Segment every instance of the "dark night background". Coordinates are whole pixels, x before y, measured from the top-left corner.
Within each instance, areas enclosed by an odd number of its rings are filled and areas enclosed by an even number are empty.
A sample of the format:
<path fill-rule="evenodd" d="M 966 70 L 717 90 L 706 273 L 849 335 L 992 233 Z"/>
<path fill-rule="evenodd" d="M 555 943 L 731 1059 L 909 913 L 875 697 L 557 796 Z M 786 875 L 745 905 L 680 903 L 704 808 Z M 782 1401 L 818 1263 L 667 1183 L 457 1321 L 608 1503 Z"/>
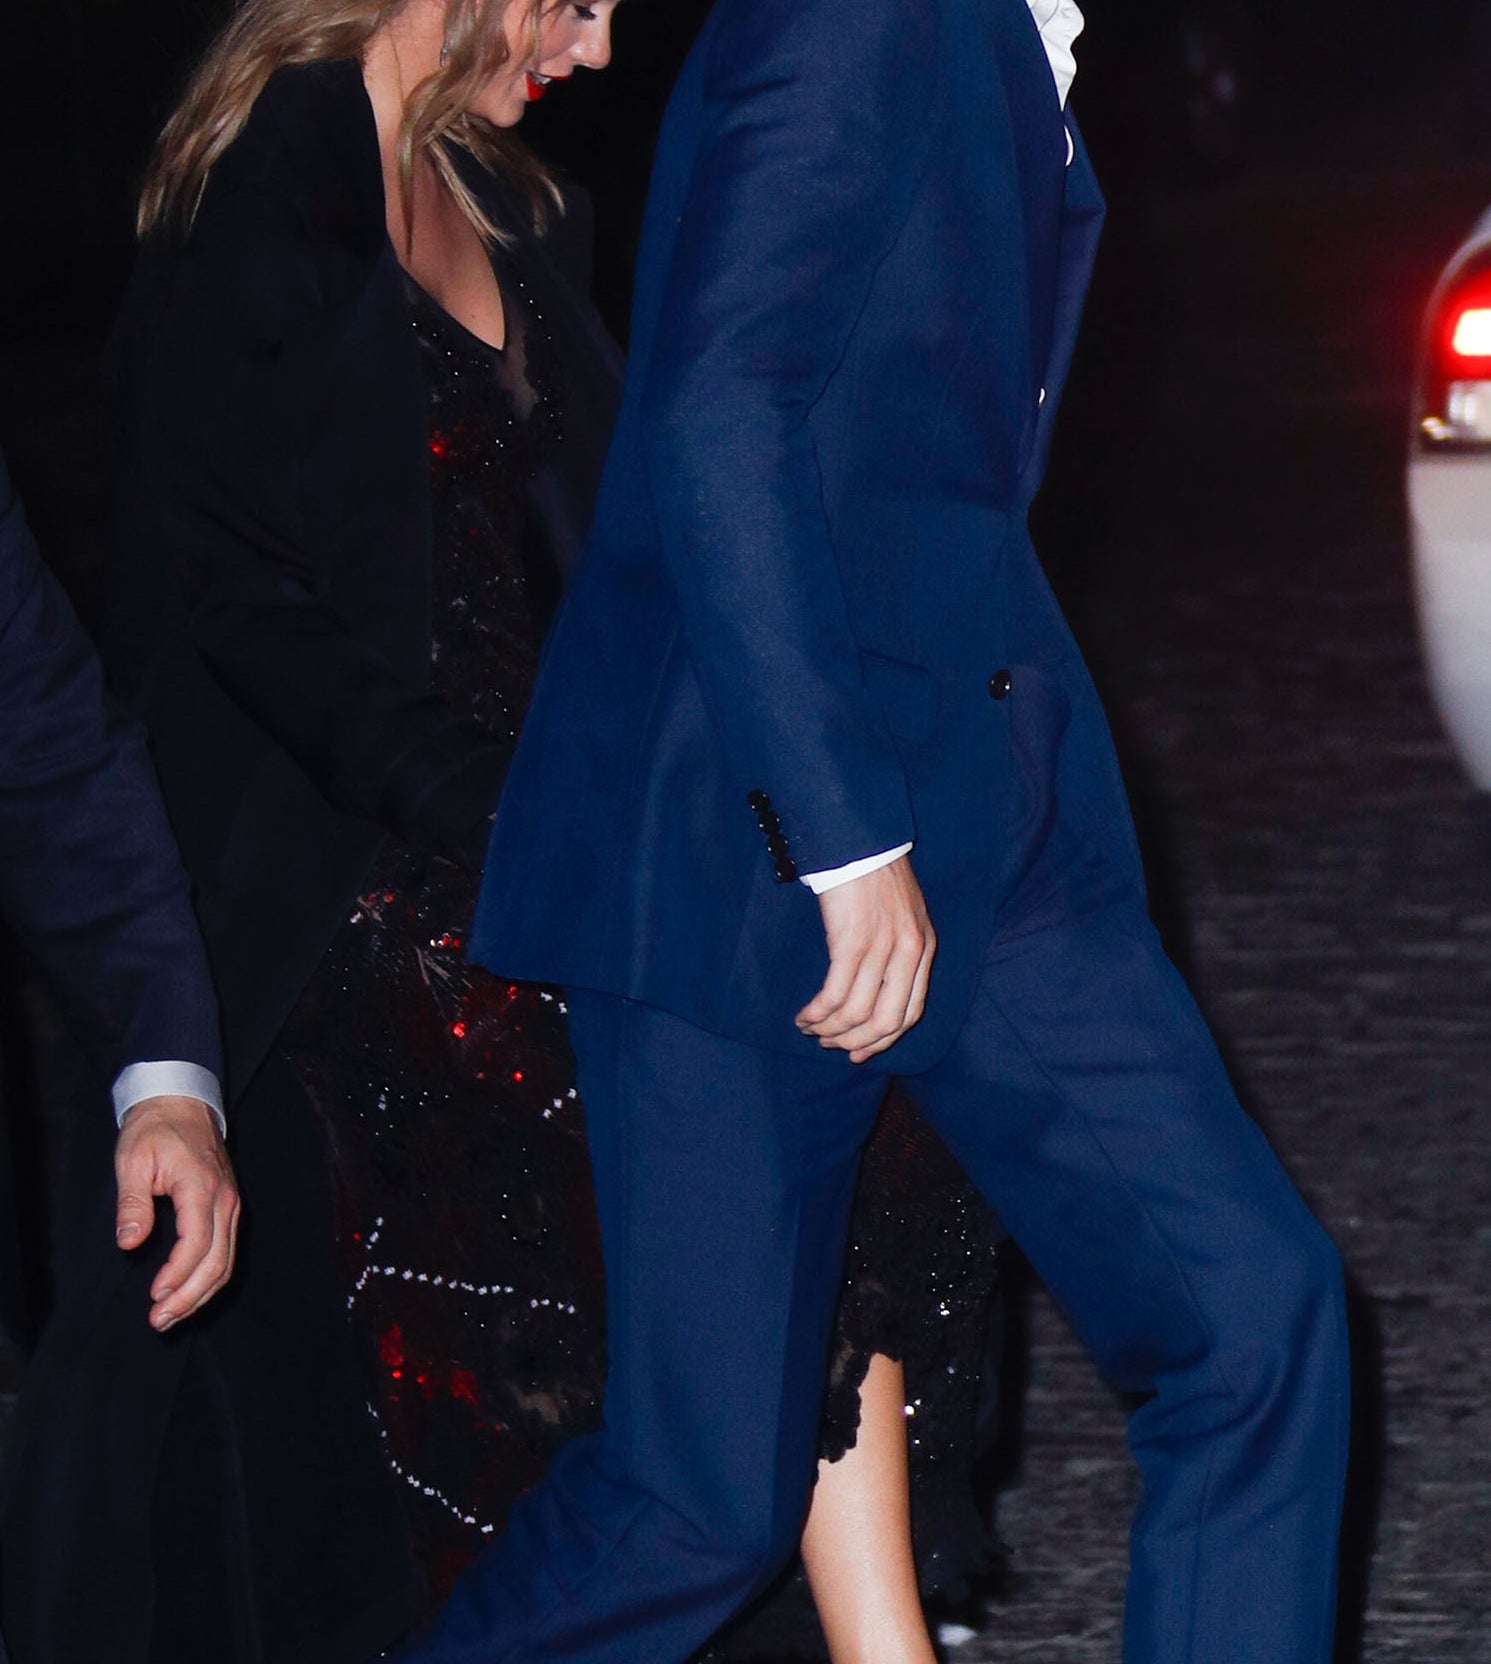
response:
<path fill-rule="evenodd" d="M 1491 198 L 1491 0 L 1088 0 L 1074 101 L 1110 200 L 1109 227 L 1040 517 L 1040 544 L 1112 710 L 1149 860 L 1156 913 L 1216 1027 L 1242 1091 L 1344 1252 L 1352 1284 L 1358 1358 L 1357 1469 L 1347 1520 L 1340 1660 L 1483 1664 L 1491 1620 L 1491 1191 L 1491 806 L 1464 783 L 1432 717 L 1415 640 L 1401 487 L 1419 316 L 1440 265 Z M 0 7 L 0 136 L 5 234 L 0 262 L 0 437 L 48 553 L 89 613 L 105 534 L 105 444 L 97 359 L 130 257 L 131 194 L 143 156 L 222 0 L 5 0 Z M 1046 1664 L 1115 1659 L 1126 1511 L 1133 1491 L 1118 1411 L 1037 1289 L 1016 1302 L 1023 1342 L 999 1520 L 1019 1578 L 956 1660 L 1038 1657 Z M 617 17 L 614 68 L 555 91 L 528 119 L 532 140 L 596 198 L 599 297 L 615 329 L 624 330 L 628 263 L 661 99 L 704 7 L 699 0 L 626 0 Z M 30 982 L 10 977 L 12 1104 L 45 1106 L 47 1072 L 16 1040 L 54 1026 Z M 31 1240 L 39 1240 L 48 1116 L 18 1113 L 13 1131 Z M 0 1413 L 20 1366 L 0 1352 Z"/>

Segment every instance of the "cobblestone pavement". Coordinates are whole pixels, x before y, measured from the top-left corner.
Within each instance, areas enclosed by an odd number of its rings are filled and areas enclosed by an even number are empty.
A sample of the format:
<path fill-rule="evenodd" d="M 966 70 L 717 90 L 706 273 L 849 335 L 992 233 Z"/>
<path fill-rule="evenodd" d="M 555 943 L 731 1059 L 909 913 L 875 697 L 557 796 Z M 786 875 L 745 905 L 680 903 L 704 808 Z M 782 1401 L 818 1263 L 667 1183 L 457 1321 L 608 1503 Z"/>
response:
<path fill-rule="evenodd" d="M 1305 177 L 1265 171 L 1209 197 L 1152 206 L 1136 236 L 1171 286 L 1156 302 L 1171 338 L 1140 441 L 1125 459 L 1119 484 L 1056 520 L 1050 534 L 1062 587 L 1110 702 L 1155 868 L 1157 910 L 1215 1028 L 1242 1092 L 1344 1253 L 1355 1302 L 1358 1417 L 1356 1485 L 1348 1511 L 1342 1659 L 1481 1664 L 1491 1652 L 1491 1176 L 1491 806 L 1462 783 L 1431 713 L 1414 642 L 1400 480 L 1416 317 L 1440 260 L 1491 192 L 1491 175 L 1469 171 L 1321 170 Z M 1020 1481 L 999 1505 L 1022 1585 L 960 1660 L 1117 1661 L 1126 1518 L 1135 1496 L 1119 1410 L 1042 1294 L 1029 1310 L 1031 1356 Z M 1111 366 L 1133 307 L 1105 307 L 1101 291 L 1054 490 L 1084 486 L 1083 459 L 1125 444 Z"/>
<path fill-rule="evenodd" d="M 1491 172 L 1386 163 L 1260 169 L 1222 189 L 1116 210 L 1057 463 L 1045 545 L 1113 710 L 1155 875 L 1155 903 L 1252 1107 L 1344 1252 L 1354 1290 L 1358 1351 L 1358 1487 L 1350 1509 L 1343 1661 L 1482 1664 L 1491 1645 L 1491 1123 L 1482 1106 L 1491 1072 L 1491 807 L 1462 784 L 1433 719 L 1415 652 L 1399 484 L 1416 316 L 1440 258 L 1491 192 Z M 1107 1664 L 1118 1659 L 1125 1520 L 1134 1496 L 1120 1412 L 1038 1291 L 1029 1298 L 1030 1362 L 1020 1478 L 999 1505 L 1021 1586 L 956 1660 Z M 28 369 L 17 361 L 3 397 L 26 410 Z M 9 1365 L 0 1355 L 0 1431 Z"/>

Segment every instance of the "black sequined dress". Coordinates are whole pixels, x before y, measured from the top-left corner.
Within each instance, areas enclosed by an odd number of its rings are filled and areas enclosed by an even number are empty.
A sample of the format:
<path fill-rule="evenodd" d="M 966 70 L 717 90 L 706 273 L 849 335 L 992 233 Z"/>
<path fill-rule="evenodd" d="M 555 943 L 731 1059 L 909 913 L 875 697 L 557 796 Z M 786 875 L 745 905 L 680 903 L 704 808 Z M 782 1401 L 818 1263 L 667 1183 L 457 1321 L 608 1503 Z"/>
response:
<path fill-rule="evenodd" d="M 370 1354 L 373 1406 L 390 1462 L 408 1490 L 416 1559 L 434 1595 L 446 1586 L 567 1433 L 594 1417 L 603 1370 L 602 1277 L 583 1129 L 559 1000 L 554 990 L 502 982 L 465 960 L 465 931 L 475 909 L 478 877 L 440 858 L 390 841 L 287 1024 L 282 1046 L 327 1126 L 338 1184 L 354 1323 Z M 501 352 L 464 329 L 410 278 L 405 283 L 428 396 L 433 545 L 431 678 L 435 692 L 501 735 L 517 736 L 558 584 L 528 489 L 564 437 L 558 362 L 514 259 L 497 258 L 509 336 Z"/>
<path fill-rule="evenodd" d="M 597 1422 L 604 1369 L 603 1274 L 581 1113 L 557 990 L 500 981 L 464 958 L 478 879 L 437 857 L 389 842 L 284 1030 L 281 1049 L 319 1110 L 330 1140 L 339 1193 L 351 1316 L 369 1361 L 371 1406 L 403 1493 L 427 1600 L 439 1599 L 564 1438 Z M 521 246 L 495 256 L 509 329 L 501 352 L 468 332 L 410 279 L 405 283 L 429 398 L 433 540 L 432 679 L 435 692 L 501 735 L 517 736 L 559 583 L 529 487 L 565 439 L 563 372 L 523 276 Z M 935 1582 L 955 1579 L 980 1559 L 984 1533 L 967 1500 L 979 1372 L 993 1280 L 994 1226 L 933 1136 L 905 1106 L 891 1105 L 867 1156 L 834 1355 L 823 1451 L 835 1457 L 854 1443 L 860 1382 L 874 1350 L 906 1357 L 918 1516 L 931 1522 L 926 1563 Z M 791 1598 L 779 1603 L 772 1647 L 816 1648 L 816 1627 Z"/>

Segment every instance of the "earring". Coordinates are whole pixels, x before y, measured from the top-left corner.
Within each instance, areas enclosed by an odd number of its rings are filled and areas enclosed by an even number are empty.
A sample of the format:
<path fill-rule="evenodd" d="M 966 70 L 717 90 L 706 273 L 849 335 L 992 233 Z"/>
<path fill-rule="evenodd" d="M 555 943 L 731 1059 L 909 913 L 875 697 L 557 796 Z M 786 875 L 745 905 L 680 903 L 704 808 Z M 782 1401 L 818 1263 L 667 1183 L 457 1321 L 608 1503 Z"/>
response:
<path fill-rule="evenodd" d="M 440 68 L 444 68 L 447 65 L 450 53 L 448 43 L 442 42 L 439 59 Z"/>

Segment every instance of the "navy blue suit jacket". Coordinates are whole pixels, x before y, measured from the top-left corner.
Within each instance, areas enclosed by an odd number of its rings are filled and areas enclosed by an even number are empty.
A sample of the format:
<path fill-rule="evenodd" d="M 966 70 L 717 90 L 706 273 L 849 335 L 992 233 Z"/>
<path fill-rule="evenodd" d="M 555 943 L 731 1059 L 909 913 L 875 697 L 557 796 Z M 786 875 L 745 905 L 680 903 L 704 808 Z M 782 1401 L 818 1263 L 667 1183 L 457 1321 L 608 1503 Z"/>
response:
<path fill-rule="evenodd" d="M 639 262 L 628 383 L 586 556 L 561 613 L 497 817 L 473 948 L 493 968 L 636 997 L 739 1040 L 789 1051 L 816 1049 L 791 1024 L 827 967 L 819 907 L 805 886 L 779 882 L 747 796 L 767 793 L 798 872 L 828 869 L 909 840 L 940 942 L 925 1018 L 881 1060 L 902 1072 L 930 1066 L 956 1034 L 990 940 L 1029 928 L 1051 908 L 1142 882 L 1104 718 L 1025 532 L 1094 252 L 1103 203 L 1079 140 L 1072 165 L 1050 66 L 1025 0 L 719 0 L 674 91 L 661 138 Z"/>
<path fill-rule="evenodd" d="M 185 878 L 141 733 L 108 710 L 96 657 L 61 588 L 42 561 L 0 457 L 0 910 L 54 982 L 109 1078 L 129 1062 L 173 1059 L 221 1071 L 217 1008 Z"/>

